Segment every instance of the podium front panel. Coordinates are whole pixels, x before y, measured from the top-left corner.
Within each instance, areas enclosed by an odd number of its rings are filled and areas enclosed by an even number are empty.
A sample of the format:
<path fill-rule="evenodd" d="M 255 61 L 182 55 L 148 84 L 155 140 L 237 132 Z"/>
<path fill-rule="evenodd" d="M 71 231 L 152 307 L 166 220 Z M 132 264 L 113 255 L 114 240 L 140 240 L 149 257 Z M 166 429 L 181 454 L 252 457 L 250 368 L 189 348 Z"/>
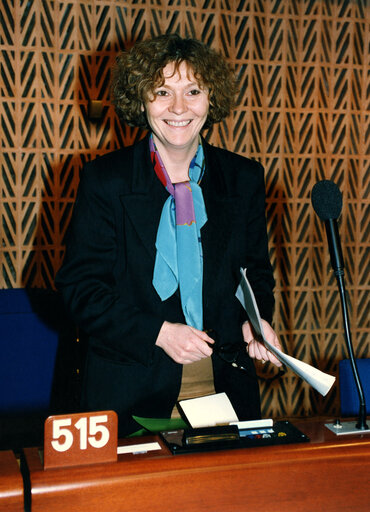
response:
<path fill-rule="evenodd" d="M 12 451 L 0 451 L 0 510 L 8 512 L 24 512 L 24 507 L 23 481 L 18 463 Z"/>
<path fill-rule="evenodd" d="M 211 511 L 234 512 L 251 511 L 291 512 L 349 511 L 364 512 L 369 510 L 370 496 L 369 476 L 370 472 L 370 435 L 360 435 L 338 438 L 320 423 L 307 424 L 298 426 L 312 440 L 308 443 L 172 456 L 164 448 L 159 452 L 118 455 L 117 463 L 110 463 L 44 471 L 37 448 L 25 449 L 30 472 L 32 496 L 32 512 L 64 512 L 69 509 L 74 511 L 125 512 L 194 512 Z M 144 441 L 152 442 L 153 438 Z"/>

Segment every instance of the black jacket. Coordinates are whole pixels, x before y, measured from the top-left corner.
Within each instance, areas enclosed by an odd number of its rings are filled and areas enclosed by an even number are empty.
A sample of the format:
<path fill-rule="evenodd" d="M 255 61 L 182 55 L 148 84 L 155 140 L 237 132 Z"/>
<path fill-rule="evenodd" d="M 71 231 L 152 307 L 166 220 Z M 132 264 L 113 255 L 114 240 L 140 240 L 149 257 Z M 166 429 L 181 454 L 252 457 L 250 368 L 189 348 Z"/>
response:
<path fill-rule="evenodd" d="M 178 292 L 162 303 L 152 284 L 155 255 L 155 240 L 162 208 L 168 193 L 155 175 L 150 159 L 148 137 L 136 145 L 113 152 L 88 163 L 83 170 L 68 235 L 65 259 L 55 281 L 76 322 L 89 337 L 89 350 L 87 358 L 83 402 L 85 410 L 114 409 L 119 415 L 121 435 L 134 427 L 130 423 L 131 415 L 160 417 L 169 415 L 177 398 L 181 381 L 182 366 L 172 361 L 154 342 L 164 321 L 185 323 Z M 263 319 L 271 322 L 273 303 L 273 282 L 271 266 L 268 258 L 263 170 L 260 164 L 222 149 L 212 147 L 203 140 L 206 160 L 206 171 L 201 183 L 208 219 L 201 231 L 204 262 L 203 293 L 204 329 L 213 329 L 217 334 L 217 341 L 222 347 L 242 342 L 241 325 L 247 318 L 234 294 L 240 279 L 239 267 L 245 267 Z M 259 415 L 258 391 L 253 364 L 245 357 L 250 372 L 237 371 L 219 358 L 215 352 L 213 359 L 216 392 L 226 390 L 241 420 Z"/>

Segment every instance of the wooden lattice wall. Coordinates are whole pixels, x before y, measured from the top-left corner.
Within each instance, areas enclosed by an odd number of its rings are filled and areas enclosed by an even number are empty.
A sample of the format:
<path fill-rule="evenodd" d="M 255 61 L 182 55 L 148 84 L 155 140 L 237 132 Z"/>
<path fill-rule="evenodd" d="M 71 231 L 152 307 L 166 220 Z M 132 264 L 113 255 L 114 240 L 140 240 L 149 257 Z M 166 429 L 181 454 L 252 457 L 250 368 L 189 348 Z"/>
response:
<path fill-rule="evenodd" d="M 109 72 L 117 52 L 134 41 L 165 32 L 174 32 L 199 38 L 222 51 L 236 69 L 241 86 L 239 107 L 230 119 L 206 135 L 211 142 L 261 161 L 266 168 L 268 219 L 272 260 L 275 268 L 277 304 L 274 323 L 286 351 L 331 373 L 336 374 L 338 360 L 346 356 L 342 333 L 342 322 L 336 284 L 330 269 L 323 226 L 311 208 L 310 195 L 314 183 L 321 179 L 333 179 L 343 192 L 344 204 L 340 226 L 346 264 L 346 283 L 351 306 L 350 316 L 354 346 L 358 357 L 369 356 L 369 149 L 369 72 L 370 12 L 366 0 L 69 0 L 8 0 L 1 3 L 1 135 L 1 207 L 0 288 L 31 286 L 51 287 L 63 254 L 63 241 L 76 193 L 79 169 L 84 161 L 133 141 L 142 136 L 139 132 L 119 125 L 108 99 Z M 278 383 L 261 385 L 265 415 L 277 416 L 335 413 L 338 407 L 338 387 L 324 399 L 288 372 Z M 88 116 L 88 100 L 102 100 L 103 119 L 93 122 Z"/>

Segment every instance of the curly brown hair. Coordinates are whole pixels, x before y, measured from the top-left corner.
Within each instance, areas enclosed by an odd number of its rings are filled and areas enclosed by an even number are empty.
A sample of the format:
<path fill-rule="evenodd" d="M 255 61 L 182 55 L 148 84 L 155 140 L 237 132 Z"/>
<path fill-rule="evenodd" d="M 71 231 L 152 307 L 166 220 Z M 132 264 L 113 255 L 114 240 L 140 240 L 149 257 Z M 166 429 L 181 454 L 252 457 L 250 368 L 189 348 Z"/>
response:
<path fill-rule="evenodd" d="M 235 105 L 235 98 L 237 90 L 235 75 L 223 56 L 196 39 L 184 39 L 176 34 L 169 34 L 138 42 L 129 50 L 121 53 L 118 57 L 112 74 L 111 91 L 112 101 L 120 118 L 130 125 L 145 128 L 149 128 L 146 117 L 142 107 L 153 95 L 154 89 L 164 84 L 163 68 L 168 64 L 174 62 L 176 71 L 181 63 L 185 61 L 192 70 L 200 86 L 205 87 L 209 90 L 209 97 L 210 103 L 208 116 L 204 126 L 209 127 L 227 117 Z"/>

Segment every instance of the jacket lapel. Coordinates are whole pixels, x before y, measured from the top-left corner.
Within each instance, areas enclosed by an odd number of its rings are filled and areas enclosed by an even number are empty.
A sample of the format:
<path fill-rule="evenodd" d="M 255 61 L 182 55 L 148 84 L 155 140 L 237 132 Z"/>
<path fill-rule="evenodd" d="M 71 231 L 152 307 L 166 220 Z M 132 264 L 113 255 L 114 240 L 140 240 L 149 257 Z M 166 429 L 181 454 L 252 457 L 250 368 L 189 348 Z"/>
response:
<path fill-rule="evenodd" d="M 206 150 L 206 166 L 207 170 L 202 185 L 203 193 L 208 219 L 201 232 L 204 262 L 203 285 L 204 290 L 208 296 L 211 292 L 215 278 L 218 273 L 223 271 L 223 265 L 225 265 L 225 257 L 228 241 L 230 237 L 236 213 L 236 193 L 232 190 L 230 185 L 227 180 L 227 170 L 223 169 L 223 163 L 220 159 L 216 157 L 214 149 L 209 145 L 204 143 Z"/>
<path fill-rule="evenodd" d="M 137 233 L 153 260 L 155 259 L 155 248 L 156 234 L 163 206 L 168 196 L 168 193 L 155 175 L 150 157 L 148 138 L 146 138 L 135 146 L 134 145 L 132 167 L 131 184 L 129 192 L 120 196 L 121 201 Z"/>

